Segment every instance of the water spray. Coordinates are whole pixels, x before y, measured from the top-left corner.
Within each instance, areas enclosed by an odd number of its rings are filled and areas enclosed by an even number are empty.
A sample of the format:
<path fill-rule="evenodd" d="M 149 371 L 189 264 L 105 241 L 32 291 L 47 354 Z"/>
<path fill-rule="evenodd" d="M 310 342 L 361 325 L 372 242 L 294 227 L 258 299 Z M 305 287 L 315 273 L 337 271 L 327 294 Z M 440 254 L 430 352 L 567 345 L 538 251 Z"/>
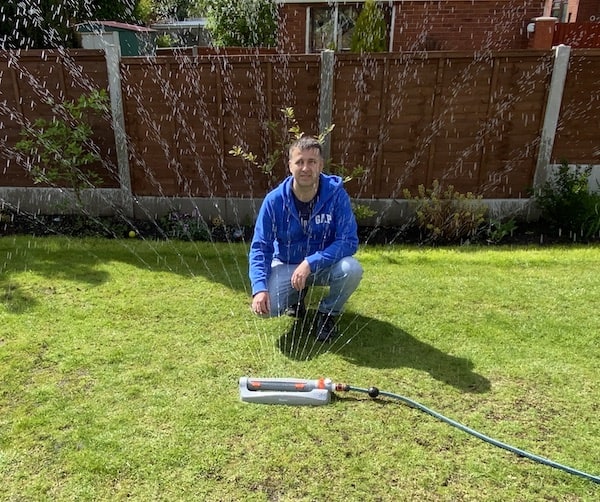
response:
<path fill-rule="evenodd" d="M 352 391 L 366 393 L 372 398 L 382 396 L 398 400 L 462 431 L 480 439 L 488 443 L 544 465 L 559 469 L 571 474 L 585 478 L 600 485 L 600 477 L 558 463 L 494 439 L 442 415 L 415 401 L 400 395 L 379 390 L 376 386 L 367 389 L 340 383 L 335 383 L 329 378 L 312 379 L 280 378 L 261 378 L 241 377 L 239 381 L 240 399 L 245 402 L 263 404 L 304 405 L 322 405 L 330 403 L 332 392 L 345 392 Z"/>

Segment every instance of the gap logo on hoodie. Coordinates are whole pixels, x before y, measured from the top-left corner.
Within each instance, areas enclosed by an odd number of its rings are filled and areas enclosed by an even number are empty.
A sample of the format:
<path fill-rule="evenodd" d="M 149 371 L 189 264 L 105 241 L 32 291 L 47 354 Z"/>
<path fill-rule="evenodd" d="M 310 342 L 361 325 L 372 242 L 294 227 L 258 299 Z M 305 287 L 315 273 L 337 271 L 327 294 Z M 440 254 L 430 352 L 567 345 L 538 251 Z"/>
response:
<path fill-rule="evenodd" d="M 327 213 L 322 213 L 324 214 L 319 214 L 315 215 L 315 224 L 319 225 L 324 224 L 330 224 L 332 220 L 332 215 Z"/>

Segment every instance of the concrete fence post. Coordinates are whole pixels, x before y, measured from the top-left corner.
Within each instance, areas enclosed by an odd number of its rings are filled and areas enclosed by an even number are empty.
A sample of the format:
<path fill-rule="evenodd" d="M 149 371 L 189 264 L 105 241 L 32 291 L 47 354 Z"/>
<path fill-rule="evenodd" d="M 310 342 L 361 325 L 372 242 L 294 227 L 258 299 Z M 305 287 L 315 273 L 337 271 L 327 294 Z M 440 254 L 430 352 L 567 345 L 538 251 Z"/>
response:
<path fill-rule="evenodd" d="M 550 172 L 550 164 L 559 117 L 565 83 L 566 79 L 571 48 L 562 44 L 554 48 L 554 63 L 543 124 L 540 136 L 540 142 L 535 172 L 533 182 L 533 187 L 536 192 L 548 179 Z"/>
<path fill-rule="evenodd" d="M 121 94 L 120 59 L 120 52 L 118 44 L 106 44 L 103 46 L 106 56 L 113 130 L 114 131 L 120 188 L 123 196 L 123 209 L 127 216 L 133 216 L 133 199 L 130 172 L 128 159 L 127 138 L 125 127 L 122 93 Z"/>
<path fill-rule="evenodd" d="M 319 133 L 328 128 L 332 123 L 333 91 L 333 80 L 334 74 L 335 52 L 332 50 L 325 50 L 320 53 L 321 57 L 320 78 L 319 113 Z M 329 135 L 325 139 L 323 146 L 323 155 L 326 161 L 330 158 L 331 146 L 331 141 Z"/>

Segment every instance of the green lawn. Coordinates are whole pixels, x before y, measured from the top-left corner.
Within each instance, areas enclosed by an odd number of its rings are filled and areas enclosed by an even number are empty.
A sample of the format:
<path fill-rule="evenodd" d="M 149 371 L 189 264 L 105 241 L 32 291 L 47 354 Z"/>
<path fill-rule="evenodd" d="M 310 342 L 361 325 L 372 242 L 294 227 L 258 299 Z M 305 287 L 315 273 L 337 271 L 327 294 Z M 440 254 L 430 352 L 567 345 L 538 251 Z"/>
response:
<path fill-rule="evenodd" d="M 363 247 L 358 254 L 366 273 L 340 324 L 341 337 L 332 344 L 314 343 L 307 324 L 286 318 L 261 320 L 250 314 L 246 245 L 11 236 L 0 237 L 0 500 L 142 500 L 373 501 L 428 500 L 599 500 L 600 484 L 537 463 L 488 444 L 394 399 L 371 399 L 363 393 L 338 393 L 329 405 L 318 407 L 269 406 L 240 402 L 238 390 L 239 376 L 314 378 L 323 377 L 365 388 L 371 386 L 407 397 L 495 439 L 596 476 L 600 475 L 600 314 L 600 250 L 599 246 L 465 248 Z M 315 289 L 309 299 L 312 312 L 323 290 Z"/>

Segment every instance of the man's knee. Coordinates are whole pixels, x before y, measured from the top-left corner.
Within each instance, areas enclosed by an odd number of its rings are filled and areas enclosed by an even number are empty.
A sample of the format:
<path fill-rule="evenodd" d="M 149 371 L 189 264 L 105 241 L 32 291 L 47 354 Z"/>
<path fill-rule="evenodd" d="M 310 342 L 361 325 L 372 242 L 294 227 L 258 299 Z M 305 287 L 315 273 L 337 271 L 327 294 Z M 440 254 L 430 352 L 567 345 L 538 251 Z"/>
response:
<path fill-rule="evenodd" d="M 344 257 L 339 263 L 344 273 L 349 276 L 358 279 L 362 278 L 363 273 L 363 269 L 360 263 L 356 258 L 352 257 Z"/>

